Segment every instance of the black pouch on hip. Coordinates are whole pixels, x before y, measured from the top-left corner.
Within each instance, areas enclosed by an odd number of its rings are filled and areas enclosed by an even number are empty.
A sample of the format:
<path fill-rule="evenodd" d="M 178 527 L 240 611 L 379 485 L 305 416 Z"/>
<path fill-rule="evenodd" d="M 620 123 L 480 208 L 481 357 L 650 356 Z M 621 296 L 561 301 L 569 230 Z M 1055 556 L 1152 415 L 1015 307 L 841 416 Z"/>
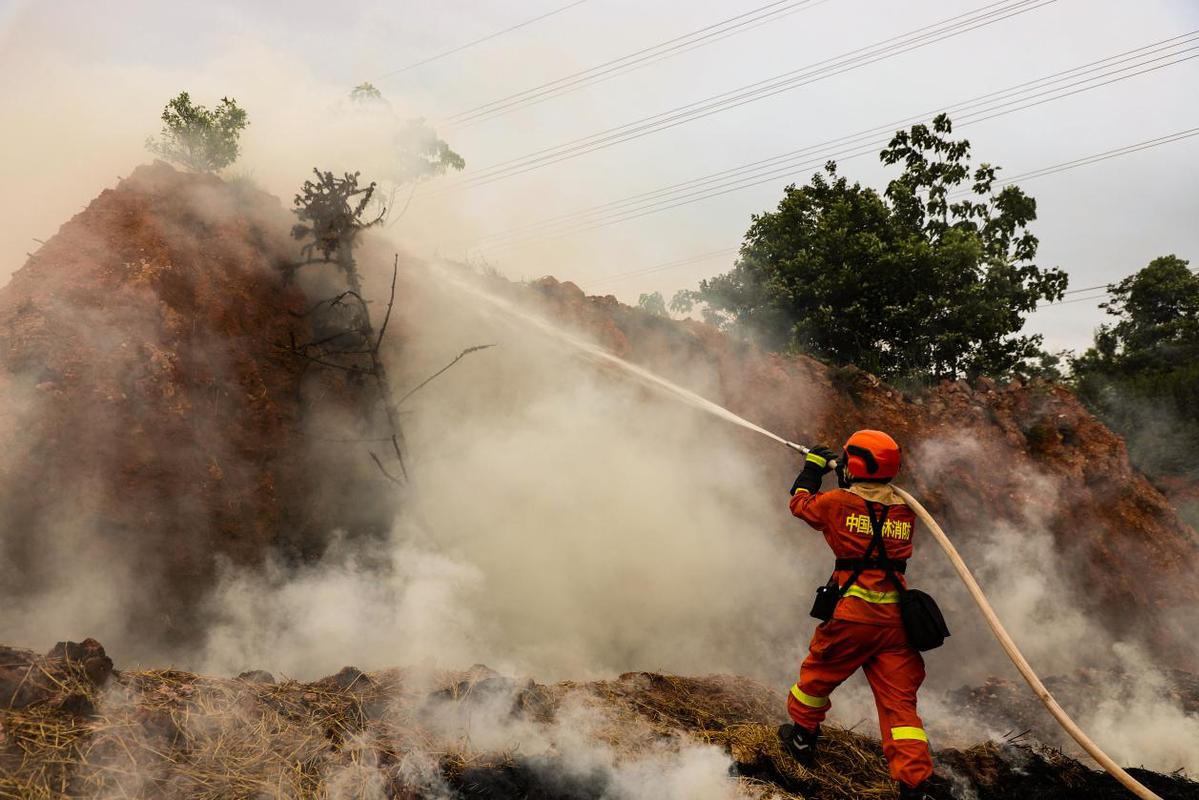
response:
<path fill-rule="evenodd" d="M 925 592 L 913 589 L 902 590 L 900 601 L 900 608 L 902 620 L 910 645 L 917 650 L 923 652 L 940 647 L 950 634 L 942 613 L 933 598 Z"/>
<path fill-rule="evenodd" d="M 809 615 L 821 621 L 826 622 L 832 619 L 839 601 L 843 593 L 835 581 L 831 580 L 827 584 L 819 587 L 816 591 L 815 598 Z"/>

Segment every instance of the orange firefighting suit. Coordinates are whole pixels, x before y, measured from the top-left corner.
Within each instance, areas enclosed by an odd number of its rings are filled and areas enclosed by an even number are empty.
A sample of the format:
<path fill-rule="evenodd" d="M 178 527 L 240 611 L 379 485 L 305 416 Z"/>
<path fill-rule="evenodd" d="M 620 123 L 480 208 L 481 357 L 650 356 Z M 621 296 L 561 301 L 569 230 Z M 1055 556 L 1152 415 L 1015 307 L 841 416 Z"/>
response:
<path fill-rule="evenodd" d="M 788 713 L 796 724 L 808 730 L 815 730 L 831 708 L 830 693 L 859 668 L 863 670 L 875 697 L 884 752 L 894 779 L 912 788 L 934 774 L 929 746 L 917 708 L 917 692 L 926 675 L 922 655 L 908 644 L 899 611 L 899 593 L 883 570 L 864 570 L 838 603 L 833 619 L 817 626 L 798 679 L 788 698 Z M 789 502 L 792 513 L 821 532 L 837 558 L 863 558 L 873 535 L 865 500 L 891 506 L 882 530 L 888 558 L 897 560 L 909 558 L 913 552 L 912 539 L 915 516 L 893 489 L 887 484 L 855 483 L 850 488 L 812 494 L 799 488 Z M 853 576 L 852 569 L 833 573 L 839 587 Z"/>

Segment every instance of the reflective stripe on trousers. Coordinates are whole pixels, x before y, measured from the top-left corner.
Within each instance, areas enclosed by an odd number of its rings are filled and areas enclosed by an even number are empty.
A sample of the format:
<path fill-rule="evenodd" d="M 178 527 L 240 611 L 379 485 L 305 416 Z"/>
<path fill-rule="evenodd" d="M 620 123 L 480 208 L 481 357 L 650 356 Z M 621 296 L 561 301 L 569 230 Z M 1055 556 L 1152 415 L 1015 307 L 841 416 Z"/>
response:
<path fill-rule="evenodd" d="M 822 697 L 806 694 L 797 683 L 791 688 L 791 695 L 801 703 L 810 708 L 819 709 L 828 706 L 830 702 L 827 696 Z"/>

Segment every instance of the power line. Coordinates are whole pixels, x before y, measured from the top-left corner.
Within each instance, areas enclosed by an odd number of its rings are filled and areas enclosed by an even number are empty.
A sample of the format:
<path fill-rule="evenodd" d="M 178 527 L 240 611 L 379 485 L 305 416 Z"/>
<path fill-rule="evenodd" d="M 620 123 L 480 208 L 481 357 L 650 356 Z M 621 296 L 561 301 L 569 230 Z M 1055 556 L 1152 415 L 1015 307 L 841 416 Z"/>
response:
<path fill-rule="evenodd" d="M 556 217 L 479 239 L 480 243 L 492 240 L 490 247 L 505 247 L 543 236 L 564 236 L 631 220 L 799 174 L 831 160 L 842 161 L 875 153 L 890 140 L 895 128 L 926 119 L 928 113 L 756 162 Z M 1184 41 L 1160 47 L 1161 43 L 1140 48 L 1132 58 L 1116 57 L 1086 65 L 1029 83 L 1035 91 L 1013 94 L 1014 87 L 955 106 L 939 109 L 954 115 L 972 108 L 976 109 L 956 118 L 955 125 L 961 127 L 1040 105 L 1198 58 L 1199 54 L 1199 30 Z M 1182 131 L 1175 134 L 1127 146 L 1116 151 L 1089 156 L 1079 161 L 1102 160 L 1194 136 L 1194 131 Z M 1086 164 L 1066 163 L 1043 168 L 1045 174 Z M 1008 180 L 1041 178 L 1041 172 L 1014 177 Z M 1135 62 L 1115 69 L 1110 67 L 1130 61 Z M 1165 55 L 1157 55 L 1164 49 L 1177 51 Z M 1098 73 L 1082 79 L 1076 79 L 1084 73 Z M 1063 85 L 1045 90 L 1054 83 Z M 1185 43 L 1193 46 L 1178 50 Z"/>
<path fill-rule="evenodd" d="M 823 4 L 829 0 L 776 0 L 770 3 L 688 33 L 597 65 L 449 116 L 445 123 L 451 127 L 458 127 L 492 119 L 572 92 L 681 54 L 783 19 L 797 13 Z"/>
<path fill-rule="evenodd" d="M 657 203 L 665 200 L 662 196 L 693 189 L 768 168 L 775 170 L 785 167 L 792 171 L 798 162 L 819 159 L 827 160 L 830 147 L 869 142 L 871 148 L 885 144 L 897 129 L 925 120 L 940 111 L 953 114 L 1013 95 L 1076 78 L 1085 74 L 1135 60 L 1199 40 L 1198 30 L 1132 50 L 966 100 L 951 106 L 942 106 L 876 127 L 696 178 L 503 231 L 483 237 L 478 242 L 510 239 L 571 221 L 580 222 L 601 212 L 613 212 L 624 206 L 635 205 L 656 198 Z M 756 177 L 762 177 L 771 173 L 762 173 Z"/>
<path fill-rule="evenodd" d="M 1002 0 L 971 12 L 955 16 L 809 66 L 713 96 L 589 136 L 493 165 L 434 194 L 479 186 L 658 132 L 783 92 L 942 41 L 1051 4 L 1057 0 Z"/>
<path fill-rule="evenodd" d="M 1065 162 L 1009 177 L 1003 180 L 1007 184 L 1026 181 L 1093 164 L 1194 137 L 1199 135 L 1199 126 L 1163 136 L 1151 139 Z M 969 193 L 969 190 L 961 190 L 952 194 L 958 196 Z"/>
<path fill-rule="evenodd" d="M 1026 172 L 1006 179 L 1005 185 L 1011 184 L 1098 163 L 1151 148 L 1199 136 L 1199 126 L 1175 133 L 1099 153 Z M 737 252 L 739 248 L 727 248 L 646 268 L 600 277 L 586 285 L 606 285 L 707 260 L 717 255 L 725 255 Z M 1064 294 L 1069 295 L 1107 289 L 1109 284 L 1067 290 Z M 1095 298 L 1082 298 L 1082 300 L 1101 299 L 1102 295 Z M 951 196 L 960 195 L 964 192 L 953 192 Z M 1073 300 L 1057 302 L 1078 302 Z"/>
<path fill-rule="evenodd" d="M 411 70 L 457 53 L 482 43 L 548 18 L 587 2 L 587 0 L 577 0 L 571 3 L 488 35 L 389 72 L 379 76 L 376 80 L 382 80 Z"/>
<path fill-rule="evenodd" d="M 659 264 L 633 271 L 602 276 L 596 280 L 581 284 L 581 288 L 599 285 L 607 285 L 650 274 L 710 260 L 716 257 L 725 256 L 738 252 L 739 247 L 731 247 L 712 251 L 705 253 Z"/>
<path fill-rule="evenodd" d="M 1056 0 L 1002 0 L 981 9 L 953 17 L 805 67 L 713 96 L 583 138 L 494 165 L 460 182 L 459 186 L 473 187 L 529 171 L 671 128 L 892 57 L 1049 4 Z"/>
<path fill-rule="evenodd" d="M 1070 290 L 1063 293 L 1065 295 L 1094 291 L 1102 289 L 1103 291 L 1099 294 L 1089 297 L 1078 298 L 1069 300 L 1059 300 L 1041 304 L 1037 309 L 1045 307 L 1100 300 L 1104 300 L 1112 296 L 1111 287 L 1116 284 L 1110 283 L 1101 285 Z M 1199 270 L 1189 270 L 1193 274 L 1199 274 Z"/>

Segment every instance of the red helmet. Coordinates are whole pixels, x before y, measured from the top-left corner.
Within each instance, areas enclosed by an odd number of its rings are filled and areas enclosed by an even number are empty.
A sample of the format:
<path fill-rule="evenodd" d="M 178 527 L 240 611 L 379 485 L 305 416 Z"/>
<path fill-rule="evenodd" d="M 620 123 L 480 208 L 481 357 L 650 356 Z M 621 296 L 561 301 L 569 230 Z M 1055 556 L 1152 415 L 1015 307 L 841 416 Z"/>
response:
<path fill-rule="evenodd" d="M 852 478 L 857 480 L 876 481 L 890 480 L 898 473 L 901 463 L 901 448 L 892 437 L 883 432 L 875 430 L 860 430 L 851 435 L 844 445 L 842 457 L 846 472 Z"/>

